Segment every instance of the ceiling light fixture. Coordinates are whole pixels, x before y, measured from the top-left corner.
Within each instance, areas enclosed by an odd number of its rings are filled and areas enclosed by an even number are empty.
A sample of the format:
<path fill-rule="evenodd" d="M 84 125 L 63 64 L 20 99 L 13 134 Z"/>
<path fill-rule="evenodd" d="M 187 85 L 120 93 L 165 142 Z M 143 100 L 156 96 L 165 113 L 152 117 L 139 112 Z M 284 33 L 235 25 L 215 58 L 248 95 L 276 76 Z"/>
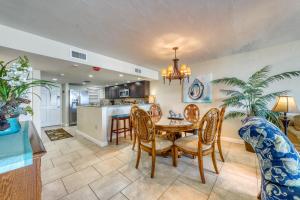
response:
<path fill-rule="evenodd" d="M 55 78 L 52 78 L 53 81 L 57 81 L 59 79 Z"/>
<path fill-rule="evenodd" d="M 115 85 L 118 85 L 118 83 L 115 83 Z"/>
<path fill-rule="evenodd" d="M 60 76 L 64 76 L 63 72 L 62 74 L 61 72 Z"/>
<path fill-rule="evenodd" d="M 119 74 L 120 78 L 121 77 L 125 76 L 123 74 Z"/>
<path fill-rule="evenodd" d="M 130 83 L 130 81 L 127 81 L 127 83 Z"/>
<path fill-rule="evenodd" d="M 138 76 L 138 80 L 141 80 L 140 76 L 139 78 Z"/>
<path fill-rule="evenodd" d="M 172 66 L 172 64 L 167 67 L 167 69 L 163 69 L 162 72 L 162 76 L 165 84 L 165 80 L 168 79 L 170 84 L 172 80 L 180 79 L 180 83 L 186 79 L 189 81 L 189 78 L 191 74 L 191 68 L 186 65 L 187 64 L 182 64 L 179 69 L 179 62 L 178 64 L 179 59 L 176 56 L 176 52 L 178 49 L 178 47 L 174 47 L 173 49 L 175 52 L 175 56 L 173 60 L 174 64 Z"/>
<path fill-rule="evenodd" d="M 90 77 L 88 78 L 93 78 L 93 75 L 91 74 L 87 75 Z"/>

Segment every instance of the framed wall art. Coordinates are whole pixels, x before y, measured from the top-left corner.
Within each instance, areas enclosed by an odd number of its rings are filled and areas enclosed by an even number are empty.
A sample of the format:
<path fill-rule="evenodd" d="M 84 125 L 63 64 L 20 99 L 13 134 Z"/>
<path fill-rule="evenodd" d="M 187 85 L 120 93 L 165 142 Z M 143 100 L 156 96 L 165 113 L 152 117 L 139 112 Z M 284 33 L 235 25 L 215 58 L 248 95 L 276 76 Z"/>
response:
<path fill-rule="evenodd" d="M 186 80 L 183 84 L 183 102 L 186 103 L 211 103 L 212 101 L 212 82 L 211 84 L 212 78 L 212 74 L 207 74 L 203 75 L 199 75 L 196 77 L 191 77 L 188 83 Z"/>

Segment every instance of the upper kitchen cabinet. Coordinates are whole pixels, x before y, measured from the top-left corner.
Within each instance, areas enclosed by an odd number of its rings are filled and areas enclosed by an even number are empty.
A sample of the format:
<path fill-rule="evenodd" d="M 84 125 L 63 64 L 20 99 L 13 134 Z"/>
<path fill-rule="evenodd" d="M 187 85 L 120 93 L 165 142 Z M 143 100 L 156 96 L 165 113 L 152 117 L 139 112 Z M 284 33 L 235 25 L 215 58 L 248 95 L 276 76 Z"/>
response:
<path fill-rule="evenodd" d="M 128 98 L 144 98 L 149 96 L 150 90 L 150 82 L 148 81 L 137 81 L 139 82 L 134 82 L 126 84 L 108 87 L 105 88 L 105 98 L 108 99 L 114 99 L 123 98 L 121 97 L 120 96 L 120 91 L 124 90 L 125 89 L 129 89 L 129 94 Z"/>
<path fill-rule="evenodd" d="M 105 90 L 105 98 L 108 99 L 115 99 L 119 98 L 119 87 L 117 86 L 112 86 L 110 87 L 106 87 Z"/>
<path fill-rule="evenodd" d="M 141 81 L 132 83 L 129 84 L 130 96 L 132 98 L 144 98 L 149 96 L 150 86 L 150 82 L 148 81 Z"/>

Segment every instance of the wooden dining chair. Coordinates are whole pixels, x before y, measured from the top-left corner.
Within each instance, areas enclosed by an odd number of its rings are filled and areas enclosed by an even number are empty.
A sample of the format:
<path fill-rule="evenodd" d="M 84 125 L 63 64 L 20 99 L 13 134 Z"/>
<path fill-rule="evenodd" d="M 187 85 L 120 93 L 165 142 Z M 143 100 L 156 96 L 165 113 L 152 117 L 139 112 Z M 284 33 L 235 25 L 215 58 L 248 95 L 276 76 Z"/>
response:
<path fill-rule="evenodd" d="M 174 144 L 173 154 L 174 161 L 173 165 L 177 167 L 178 150 L 182 151 L 187 154 L 198 157 L 198 165 L 202 183 L 205 183 L 205 180 L 203 168 L 203 157 L 210 154 L 212 158 L 214 168 L 217 174 L 219 173 L 218 170 L 215 155 L 215 140 L 217 132 L 218 127 L 219 115 L 219 111 L 217 108 L 213 108 L 208 111 L 200 121 L 199 126 L 198 135 L 193 135 L 181 138 L 176 140 Z"/>
<path fill-rule="evenodd" d="M 162 115 L 162 110 L 159 104 L 153 104 L 150 106 L 149 113 L 149 114 L 152 118 L 153 119 L 157 120 L 158 122 L 161 119 Z M 160 131 L 156 131 L 158 132 L 155 134 L 160 135 L 161 135 L 164 133 Z"/>
<path fill-rule="evenodd" d="M 162 110 L 159 104 L 152 104 L 150 107 L 149 112 L 152 117 L 161 117 L 162 115 Z"/>
<path fill-rule="evenodd" d="M 217 141 L 216 141 L 217 143 L 218 151 L 220 155 L 220 157 L 222 161 L 222 162 L 226 162 L 225 161 L 222 150 L 221 139 L 222 128 L 225 114 L 226 108 L 227 107 L 223 106 L 222 107 L 220 111 L 219 122 L 218 126 Z"/>
<path fill-rule="evenodd" d="M 154 176 L 155 170 L 156 155 L 159 154 L 164 154 L 171 150 L 172 152 L 172 148 L 173 144 L 171 141 L 164 139 L 155 137 L 156 133 L 155 126 L 149 114 L 145 111 L 141 109 L 138 109 L 135 113 L 136 125 L 137 129 L 136 134 L 137 132 L 138 150 L 136 165 L 137 170 L 138 168 L 141 157 L 141 150 L 143 150 L 149 153 L 152 157 L 152 161 L 151 178 L 155 177 Z M 174 159 L 173 157 L 173 161 L 174 163 Z M 174 152 L 173 155 L 175 155 Z"/>
<path fill-rule="evenodd" d="M 186 106 L 183 113 L 185 120 L 189 121 L 189 122 L 193 123 L 193 124 L 198 122 L 200 118 L 200 110 L 198 106 L 194 104 L 190 104 Z M 186 131 L 185 134 L 186 137 L 187 133 L 193 133 L 194 135 L 195 131 L 193 130 L 189 131 Z"/>
<path fill-rule="evenodd" d="M 134 117 L 134 115 L 135 111 L 139 109 L 140 108 L 136 105 L 134 105 L 131 107 L 130 114 L 130 129 L 131 133 L 133 136 L 133 143 L 132 150 L 136 149 L 135 148 L 137 138 L 136 133 L 137 129 L 136 131 L 136 121 Z"/>

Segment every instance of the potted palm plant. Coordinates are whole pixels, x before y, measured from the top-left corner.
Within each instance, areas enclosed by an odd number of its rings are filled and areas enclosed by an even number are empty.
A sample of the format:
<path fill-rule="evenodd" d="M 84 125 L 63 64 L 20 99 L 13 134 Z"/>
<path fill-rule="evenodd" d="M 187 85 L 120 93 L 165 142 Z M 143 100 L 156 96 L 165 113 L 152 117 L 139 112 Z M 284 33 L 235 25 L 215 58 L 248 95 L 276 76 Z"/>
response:
<path fill-rule="evenodd" d="M 31 91 L 30 90 L 31 88 L 39 86 L 48 88 L 54 86 L 52 82 L 43 80 L 37 80 L 30 78 L 30 73 L 32 70 L 28 59 L 25 55 L 24 57 L 19 57 L 15 59 L 8 62 L 0 61 L 0 135 L 13 133 L 19 131 L 20 127 L 18 120 L 19 114 L 32 114 L 32 108 L 27 104 L 30 104 L 30 100 L 28 99 L 28 95 Z"/>
<path fill-rule="evenodd" d="M 280 126 L 279 115 L 278 113 L 271 111 L 268 107 L 269 103 L 279 96 L 287 94 L 289 90 L 278 91 L 267 93 L 264 91 L 273 83 L 282 80 L 300 76 L 300 71 L 294 71 L 286 72 L 274 75 L 270 75 L 270 66 L 266 66 L 253 74 L 246 80 L 242 80 L 238 78 L 234 77 L 227 77 L 219 79 L 213 80 L 213 83 L 217 84 L 221 83 L 234 88 L 230 89 L 221 89 L 220 91 L 227 96 L 223 101 L 223 106 L 234 108 L 226 114 L 225 119 L 242 118 L 252 116 L 257 116 L 262 117 L 268 120 L 278 126 Z M 246 149 L 251 151 L 251 146 L 245 143 L 246 145 Z"/>

